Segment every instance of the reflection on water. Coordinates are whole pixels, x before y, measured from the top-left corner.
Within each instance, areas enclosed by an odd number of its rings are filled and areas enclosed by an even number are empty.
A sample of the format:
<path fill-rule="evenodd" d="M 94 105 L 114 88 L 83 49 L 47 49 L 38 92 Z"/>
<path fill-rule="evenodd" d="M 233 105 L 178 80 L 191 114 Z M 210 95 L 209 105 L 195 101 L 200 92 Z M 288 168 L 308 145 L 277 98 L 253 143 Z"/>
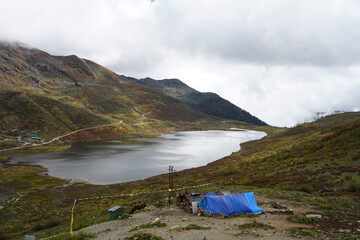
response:
<path fill-rule="evenodd" d="M 76 144 L 69 149 L 63 151 L 57 152 L 23 156 L 16 158 L 13 162 L 27 163 L 41 165 L 49 169 L 49 174 L 53 176 L 70 179 L 78 179 L 87 181 L 91 183 L 106 184 L 117 183 L 146 178 L 155 175 L 165 173 L 169 165 L 174 166 L 174 169 L 178 171 L 188 168 L 201 166 L 230 154 L 240 149 L 239 143 L 257 139 L 264 137 L 266 133 L 254 131 L 192 131 L 165 135 L 158 138 L 103 141 L 97 142 Z"/>

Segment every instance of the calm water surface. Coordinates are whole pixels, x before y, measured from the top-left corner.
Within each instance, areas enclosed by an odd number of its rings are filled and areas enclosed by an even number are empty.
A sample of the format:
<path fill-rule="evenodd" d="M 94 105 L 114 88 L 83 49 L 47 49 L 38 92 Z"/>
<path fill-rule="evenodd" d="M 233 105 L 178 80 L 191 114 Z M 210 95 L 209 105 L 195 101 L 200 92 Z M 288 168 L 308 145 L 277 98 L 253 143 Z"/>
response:
<path fill-rule="evenodd" d="M 240 149 L 239 143 L 262 138 L 266 135 L 264 132 L 250 131 L 198 131 L 180 132 L 173 134 L 169 134 L 155 138 L 144 139 L 120 140 L 105 141 L 77 144 L 66 150 L 57 152 L 23 156 L 14 159 L 13 163 L 21 163 L 41 165 L 49 169 L 49 175 L 62 178 L 84 180 L 91 183 L 102 184 L 107 184 L 123 182 L 146 178 L 155 175 L 165 173 L 169 165 L 174 166 L 174 170 L 179 171 L 188 168 L 201 166 L 230 154 Z"/>

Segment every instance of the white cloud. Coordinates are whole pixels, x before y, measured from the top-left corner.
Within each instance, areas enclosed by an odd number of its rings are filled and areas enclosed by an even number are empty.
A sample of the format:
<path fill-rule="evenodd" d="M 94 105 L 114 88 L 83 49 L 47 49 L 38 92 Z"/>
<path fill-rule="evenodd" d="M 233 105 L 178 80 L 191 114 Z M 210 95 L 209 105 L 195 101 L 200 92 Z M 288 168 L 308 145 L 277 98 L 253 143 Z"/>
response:
<path fill-rule="evenodd" d="M 204 0 L 193 1 L 187 0 L 111 0 L 105 1 L 95 0 L 53 1 L 41 0 L 0 0 L 2 11 L 0 18 L 0 39 L 21 41 L 55 55 L 63 55 L 76 54 L 81 57 L 90 59 L 119 73 L 136 77 L 168 78 L 177 77 L 198 90 L 216 92 L 270 124 L 289 126 L 312 118 L 315 111 L 351 110 L 360 106 L 359 92 L 360 88 L 360 2 L 355 0 L 317 0 L 313 1 L 277 0 L 272 1 L 262 0 L 226 0 L 222 1 Z"/>

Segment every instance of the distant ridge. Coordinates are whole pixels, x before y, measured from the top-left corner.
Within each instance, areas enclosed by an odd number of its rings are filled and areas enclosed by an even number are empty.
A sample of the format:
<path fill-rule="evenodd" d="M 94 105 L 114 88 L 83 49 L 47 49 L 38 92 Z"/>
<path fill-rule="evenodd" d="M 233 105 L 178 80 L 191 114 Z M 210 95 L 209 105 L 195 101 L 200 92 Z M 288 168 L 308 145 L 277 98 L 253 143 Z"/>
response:
<path fill-rule="evenodd" d="M 242 109 L 233 104 L 229 101 L 220 97 L 220 96 L 214 93 L 210 92 L 203 93 L 196 90 L 190 87 L 178 79 L 171 79 L 155 80 L 151 78 L 136 79 L 131 77 L 122 76 L 130 80 L 140 84 L 160 91 L 168 95 L 176 98 L 192 107 L 193 107 L 207 114 L 227 119 L 241 121 L 249 123 L 260 126 L 267 126 L 267 124 L 261 120 Z"/>
<path fill-rule="evenodd" d="M 321 118 L 332 115 L 337 114 L 349 112 L 359 112 L 359 110 L 358 109 L 354 109 L 351 111 L 339 110 L 324 112 L 316 112 L 313 117 L 312 120 L 313 121 L 315 121 Z"/>

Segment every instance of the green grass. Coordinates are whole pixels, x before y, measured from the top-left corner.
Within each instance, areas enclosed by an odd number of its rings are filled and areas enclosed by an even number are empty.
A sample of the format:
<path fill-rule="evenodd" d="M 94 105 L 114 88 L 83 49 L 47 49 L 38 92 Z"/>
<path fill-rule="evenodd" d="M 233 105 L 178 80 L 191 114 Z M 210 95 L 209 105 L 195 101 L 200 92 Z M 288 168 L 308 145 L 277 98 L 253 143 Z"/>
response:
<path fill-rule="evenodd" d="M 316 218 L 310 217 L 293 217 L 292 219 L 291 217 L 289 221 L 294 223 L 298 223 L 311 224 L 316 223 L 318 220 Z"/>
<path fill-rule="evenodd" d="M 299 237 L 312 237 L 317 236 L 317 232 L 312 230 L 304 229 L 291 229 L 290 232 L 291 235 Z"/>
<path fill-rule="evenodd" d="M 243 230 L 241 229 L 256 228 L 261 227 L 264 225 L 255 221 L 252 222 L 243 224 L 239 225 L 238 224 L 238 229 Z"/>
<path fill-rule="evenodd" d="M 137 233 L 129 237 L 127 237 L 123 240 L 162 240 L 164 239 L 160 237 L 153 234 L 147 233 Z"/>
<path fill-rule="evenodd" d="M 50 236 L 50 240 L 84 240 L 91 239 L 96 237 L 95 235 L 81 232 L 77 233 L 72 235 L 68 233 L 67 234 L 63 234 L 51 237 Z"/>
<path fill-rule="evenodd" d="M 334 210 L 334 205 L 330 204 L 321 204 L 315 208 L 318 210 L 326 210 L 324 211 L 329 210 Z"/>
<path fill-rule="evenodd" d="M 42 224 L 40 223 L 34 226 L 33 229 L 35 231 L 39 231 L 41 230 L 55 227 L 61 224 L 61 220 L 59 219 L 50 219 L 48 220 L 44 223 Z"/>
<path fill-rule="evenodd" d="M 304 214 L 320 214 L 321 216 L 321 212 L 315 211 L 308 211 Z"/>
<path fill-rule="evenodd" d="M 188 230 L 208 230 L 212 228 L 210 227 L 208 227 L 200 226 L 196 224 L 190 224 L 186 226 L 185 229 Z"/>
<path fill-rule="evenodd" d="M 17 147 L 23 145 L 21 144 L 20 144 L 15 141 L 0 141 L 0 150 L 3 149 L 7 149 Z"/>
<path fill-rule="evenodd" d="M 338 232 L 335 230 L 329 230 L 325 231 L 321 230 L 303 229 L 293 229 L 289 230 L 289 232 L 292 236 L 301 238 L 316 239 L 322 239 L 343 240 L 355 240 L 359 239 L 359 234 L 355 232 L 350 233 L 346 233 Z"/>
<path fill-rule="evenodd" d="M 300 191 L 302 191 L 310 194 L 311 192 L 312 194 L 313 189 L 312 191 L 312 187 L 305 184 L 302 184 L 300 187 Z"/>
<path fill-rule="evenodd" d="M 244 213 L 240 213 L 238 214 L 234 214 L 227 217 L 228 218 L 238 218 L 236 217 L 243 218 L 255 218 L 259 216 L 258 214 Z"/>
<path fill-rule="evenodd" d="M 121 215 L 117 220 L 123 220 L 128 219 L 132 216 L 128 213 L 125 213 Z"/>
<path fill-rule="evenodd" d="M 140 225 L 131 229 L 130 232 L 139 230 L 143 229 L 152 228 L 160 228 L 168 226 L 166 225 L 168 224 L 158 221 L 157 221 L 153 223 L 148 223 Z"/>
<path fill-rule="evenodd" d="M 335 232 L 331 232 L 329 233 L 328 234 L 329 238 L 332 239 L 337 240 L 335 239 L 344 240 L 342 239 L 349 240 L 358 240 L 360 238 L 360 234 L 358 233 L 347 233 Z"/>

